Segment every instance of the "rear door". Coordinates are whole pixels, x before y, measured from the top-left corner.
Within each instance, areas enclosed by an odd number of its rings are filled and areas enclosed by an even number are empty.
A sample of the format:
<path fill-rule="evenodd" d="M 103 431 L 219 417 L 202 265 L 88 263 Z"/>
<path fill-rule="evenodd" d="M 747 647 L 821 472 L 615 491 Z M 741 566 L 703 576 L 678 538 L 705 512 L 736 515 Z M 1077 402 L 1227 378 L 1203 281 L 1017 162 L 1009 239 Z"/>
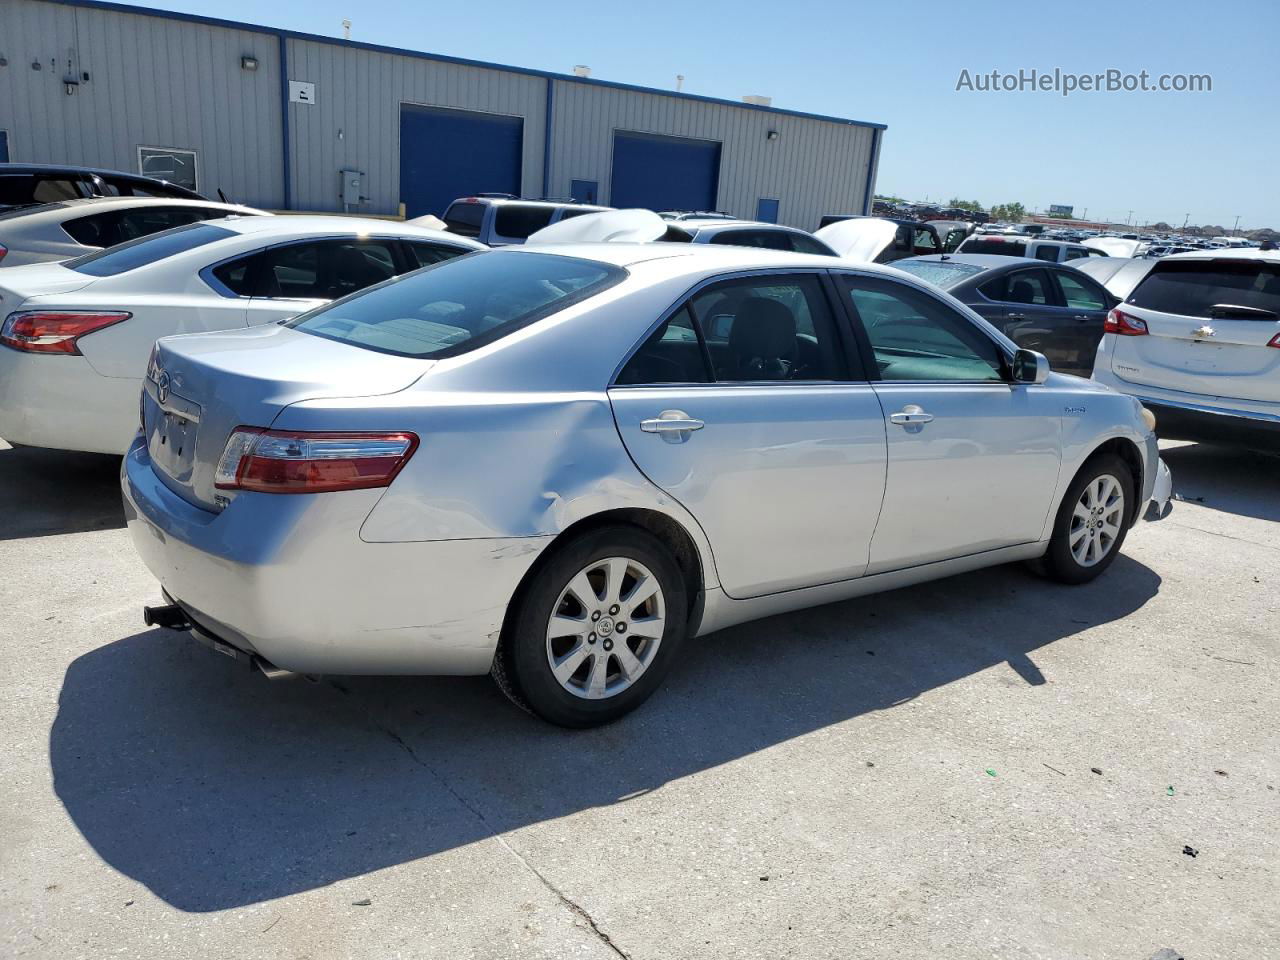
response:
<path fill-rule="evenodd" d="M 1255 257 L 1183 258 L 1159 260 L 1119 309 L 1146 322 L 1147 336 L 1116 336 L 1112 356 L 1112 372 L 1131 383 L 1226 398 L 1280 403 L 1280 280 L 1280 260 Z"/>
<path fill-rule="evenodd" d="M 708 535 L 722 587 L 730 597 L 745 598 L 859 577 L 865 572 L 885 480 L 885 426 L 879 402 L 859 366 L 849 367 L 849 341 L 837 325 L 829 280 L 820 272 L 781 272 L 733 278 L 706 284 L 676 308 L 627 361 L 609 393 L 620 434 L 635 463 L 652 482 L 682 504 Z"/>
<path fill-rule="evenodd" d="M 880 380 L 874 384 L 887 420 L 887 476 L 883 506 L 872 543 L 869 575 L 1035 541 L 1042 533 L 1059 474 L 1061 406 L 1047 385 L 1009 383 L 1004 349 L 965 314 L 915 286 L 887 278 L 850 274 L 839 278 L 849 306 L 869 343 Z"/>
<path fill-rule="evenodd" d="M 1084 377 L 1091 375 L 1098 344 L 1102 337 L 1106 313 L 1115 301 L 1098 283 L 1072 268 L 1058 267 L 1048 270 L 1057 287 L 1057 306 L 1054 310 L 1061 316 L 1057 328 L 1057 338 L 1060 342 L 1059 351 L 1062 356 L 1060 371 Z"/>

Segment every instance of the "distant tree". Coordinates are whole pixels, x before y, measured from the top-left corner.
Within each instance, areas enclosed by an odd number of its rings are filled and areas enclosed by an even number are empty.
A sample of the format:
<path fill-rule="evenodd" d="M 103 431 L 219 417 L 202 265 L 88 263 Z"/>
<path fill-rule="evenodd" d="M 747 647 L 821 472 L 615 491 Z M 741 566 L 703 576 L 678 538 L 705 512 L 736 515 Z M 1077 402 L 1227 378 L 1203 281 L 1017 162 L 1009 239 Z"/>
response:
<path fill-rule="evenodd" d="M 1164 233 L 1171 232 L 1175 229 L 1169 224 L 1162 221 L 1156 223 L 1147 225 L 1147 229 L 1158 232 L 1162 232 Z"/>
<path fill-rule="evenodd" d="M 994 219 L 1013 222 L 1019 222 L 1025 217 L 1026 213 L 1025 207 L 1020 203 L 1016 203 L 1000 204 L 992 207 L 990 211 L 991 215 Z"/>
<path fill-rule="evenodd" d="M 975 201 L 967 200 L 963 200 L 953 197 L 948 201 L 947 206 L 972 212 L 976 212 L 980 213 L 985 211 L 981 204 Z"/>

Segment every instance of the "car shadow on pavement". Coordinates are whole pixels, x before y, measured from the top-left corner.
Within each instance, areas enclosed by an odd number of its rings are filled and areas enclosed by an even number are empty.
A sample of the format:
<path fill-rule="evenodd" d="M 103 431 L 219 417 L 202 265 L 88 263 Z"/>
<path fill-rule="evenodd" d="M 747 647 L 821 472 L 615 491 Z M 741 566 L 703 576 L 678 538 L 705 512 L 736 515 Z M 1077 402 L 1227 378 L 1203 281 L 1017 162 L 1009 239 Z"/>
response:
<path fill-rule="evenodd" d="M 1175 492 L 1184 499 L 1212 509 L 1247 517 L 1280 522 L 1280 451 L 1269 453 L 1240 447 L 1205 443 L 1188 443 L 1175 446 L 1163 445 L 1160 454 L 1172 472 Z"/>
<path fill-rule="evenodd" d="M 663 688 L 643 708 L 609 727 L 572 732 L 547 725 L 509 705 L 486 678 L 340 678 L 270 683 L 178 634 L 154 629 L 109 643 L 75 660 L 66 673 L 49 742 L 55 791 L 76 826 L 104 861 L 182 911 L 219 911 L 310 890 L 535 824 L 618 802 L 862 714 L 894 708 L 932 689 L 993 667 L 1007 669 L 1007 696 L 1040 696 L 1045 680 L 1033 661 L 1035 651 L 1095 625 L 1127 616 L 1157 594 L 1161 579 L 1144 565 L 1122 555 L 1104 578 L 1074 589 L 1035 579 L 1019 567 L 1000 568 L 752 623 L 691 641 Z"/>
<path fill-rule="evenodd" d="M 124 527 L 124 519 L 119 481 L 121 457 L 98 454 L 77 453 L 30 447 L 11 447 L 0 440 L 0 540 L 16 539 Z"/>

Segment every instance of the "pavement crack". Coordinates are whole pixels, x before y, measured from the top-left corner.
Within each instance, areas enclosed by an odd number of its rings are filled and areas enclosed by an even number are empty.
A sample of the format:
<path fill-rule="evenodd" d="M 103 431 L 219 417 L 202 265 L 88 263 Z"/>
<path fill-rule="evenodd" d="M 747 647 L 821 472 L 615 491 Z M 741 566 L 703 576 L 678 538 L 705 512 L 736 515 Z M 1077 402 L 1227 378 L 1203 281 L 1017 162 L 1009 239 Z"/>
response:
<path fill-rule="evenodd" d="M 1280 550 L 1280 547 L 1275 546 L 1246 538 L 1209 530 L 1184 523 L 1172 522 L 1169 524 L 1183 529 L 1191 530 L 1213 536 L 1227 539 L 1248 544 L 1270 550 Z"/>
<path fill-rule="evenodd" d="M 542 884 L 568 910 L 587 927 L 594 936 L 615 955 L 623 960 L 632 960 L 629 954 L 620 948 L 607 933 L 603 931 L 587 910 L 566 894 L 503 836 L 494 830 L 481 809 L 459 791 L 437 770 L 416 752 L 412 745 L 392 727 L 382 722 L 366 706 L 365 713 L 371 723 L 400 747 L 413 762 L 425 770 L 464 808 L 489 830 L 491 838 L 495 840 Z"/>

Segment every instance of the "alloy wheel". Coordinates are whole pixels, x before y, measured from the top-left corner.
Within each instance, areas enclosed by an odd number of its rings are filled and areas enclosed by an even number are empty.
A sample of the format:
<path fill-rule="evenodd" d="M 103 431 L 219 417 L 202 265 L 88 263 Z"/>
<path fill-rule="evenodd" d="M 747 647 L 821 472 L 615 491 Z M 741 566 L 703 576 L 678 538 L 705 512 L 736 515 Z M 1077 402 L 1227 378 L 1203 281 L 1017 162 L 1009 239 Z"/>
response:
<path fill-rule="evenodd" d="M 658 579 L 646 566 L 626 557 L 609 557 L 592 562 L 577 573 L 563 589 L 551 613 L 546 632 L 546 655 L 553 675 L 563 688 L 578 697 L 596 700 L 612 697 L 634 684 L 654 660 L 665 628 L 665 599 Z"/>
<path fill-rule="evenodd" d="M 1091 567 L 1103 560 L 1111 551 L 1120 535 L 1125 513 L 1124 491 L 1119 481 L 1111 474 L 1102 474 L 1086 484 L 1073 510 L 1068 538 L 1068 544 L 1075 561 L 1083 567 Z"/>

